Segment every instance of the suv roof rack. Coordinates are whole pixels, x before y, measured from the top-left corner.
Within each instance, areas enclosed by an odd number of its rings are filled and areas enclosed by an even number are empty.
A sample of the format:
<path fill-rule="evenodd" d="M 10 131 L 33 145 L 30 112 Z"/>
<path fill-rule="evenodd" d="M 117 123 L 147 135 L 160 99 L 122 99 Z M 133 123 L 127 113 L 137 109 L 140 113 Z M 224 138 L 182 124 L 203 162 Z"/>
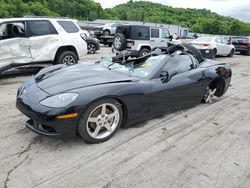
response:
<path fill-rule="evenodd" d="M 23 17 L 24 18 L 48 18 L 61 19 L 71 19 L 67 17 L 63 17 L 49 16 L 32 16 L 28 15 Z"/>

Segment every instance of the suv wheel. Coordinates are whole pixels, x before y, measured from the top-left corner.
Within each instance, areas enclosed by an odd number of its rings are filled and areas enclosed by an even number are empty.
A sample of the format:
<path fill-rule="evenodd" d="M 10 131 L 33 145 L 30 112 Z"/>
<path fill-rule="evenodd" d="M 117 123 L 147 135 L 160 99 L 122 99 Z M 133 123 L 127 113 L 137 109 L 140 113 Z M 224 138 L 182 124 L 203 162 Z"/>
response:
<path fill-rule="evenodd" d="M 71 65 L 76 64 L 78 63 L 78 59 L 75 53 L 71 51 L 65 51 L 63 52 L 57 57 L 56 64 L 62 64 Z"/>
<path fill-rule="evenodd" d="M 94 54 L 95 53 L 97 49 L 96 45 L 92 43 L 88 43 L 87 46 L 89 55 L 90 54 Z"/>
<path fill-rule="evenodd" d="M 126 39 L 125 35 L 121 34 L 122 33 L 117 33 L 114 38 L 113 45 L 115 50 L 120 51 L 125 50 L 126 48 Z"/>
<path fill-rule="evenodd" d="M 150 50 L 146 48 L 144 48 L 140 51 L 139 56 L 139 57 L 143 57 L 149 54 L 150 52 Z"/>
<path fill-rule="evenodd" d="M 110 36 L 110 31 L 108 30 L 104 30 L 103 35 L 106 36 Z"/>

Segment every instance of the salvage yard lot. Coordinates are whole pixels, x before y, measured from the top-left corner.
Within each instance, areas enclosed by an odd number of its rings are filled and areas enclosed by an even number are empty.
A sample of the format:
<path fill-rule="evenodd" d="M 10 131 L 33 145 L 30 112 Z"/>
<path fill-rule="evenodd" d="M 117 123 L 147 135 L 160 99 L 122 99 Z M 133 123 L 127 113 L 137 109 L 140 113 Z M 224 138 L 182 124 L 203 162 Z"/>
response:
<path fill-rule="evenodd" d="M 232 85 L 224 96 L 212 104 L 201 104 L 194 108 L 169 114 L 146 122 L 141 123 L 127 129 L 120 129 L 116 135 L 108 141 L 101 144 L 91 145 L 84 143 L 80 137 L 66 140 L 55 139 L 39 136 L 25 128 L 24 123 L 28 119 L 15 108 L 16 90 L 27 77 L 22 76 L 0 80 L 0 187 L 109 187 L 189 187 L 250 187 L 250 56 L 244 56 L 236 55 L 232 58 L 218 57 L 217 60 L 231 63 L 233 72 Z M 102 55 L 110 53 L 110 48 L 103 48 L 97 55 L 86 55 L 85 60 L 98 60 Z"/>

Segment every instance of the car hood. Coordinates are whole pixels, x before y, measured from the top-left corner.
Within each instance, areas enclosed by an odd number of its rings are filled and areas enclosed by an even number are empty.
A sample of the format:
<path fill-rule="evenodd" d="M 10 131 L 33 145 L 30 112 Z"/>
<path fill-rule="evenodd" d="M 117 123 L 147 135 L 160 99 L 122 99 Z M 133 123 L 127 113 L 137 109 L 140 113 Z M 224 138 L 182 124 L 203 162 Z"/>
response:
<path fill-rule="evenodd" d="M 42 70 L 35 76 L 35 80 L 38 87 L 49 94 L 55 94 L 64 92 L 69 91 L 73 89 L 92 86 L 96 85 L 123 82 L 130 82 L 138 80 L 137 78 L 130 77 L 120 73 L 108 70 L 100 65 L 93 63 L 84 63 L 72 66 L 59 65 L 47 68 Z"/>

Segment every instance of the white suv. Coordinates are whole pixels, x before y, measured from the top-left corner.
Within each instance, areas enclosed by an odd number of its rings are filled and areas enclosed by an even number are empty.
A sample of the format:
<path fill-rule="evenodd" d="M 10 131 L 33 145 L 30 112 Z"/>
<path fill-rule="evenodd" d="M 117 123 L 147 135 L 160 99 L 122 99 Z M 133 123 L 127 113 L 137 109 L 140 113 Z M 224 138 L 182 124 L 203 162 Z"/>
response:
<path fill-rule="evenodd" d="M 113 46 L 113 50 L 112 48 L 113 53 L 118 54 L 122 51 L 126 50 L 130 50 L 137 51 L 139 56 L 145 56 L 155 48 L 158 47 L 166 47 L 170 41 L 172 37 L 168 29 L 158 27 L 154 27 L 137 25 L 123 25 L 117 27 L 115 36 L 114 37 Z"/>
<path fill-rule="evenodd" d="M 83 55 L 87 53 L 87 46 L 86 42 L 82 39 L 81 34 L 81 30 L 74 20 L 59 18 L 30 18 L 26 17 L 22 18 L 0 19 L 0 72 L 8 69 L 14 66 L 24 65 L 32 63 L 49 62 L 53 62 L 56 64 L 64 63 L 65 64 L 74 64 L 78 62 L 79 58 Z"/>

